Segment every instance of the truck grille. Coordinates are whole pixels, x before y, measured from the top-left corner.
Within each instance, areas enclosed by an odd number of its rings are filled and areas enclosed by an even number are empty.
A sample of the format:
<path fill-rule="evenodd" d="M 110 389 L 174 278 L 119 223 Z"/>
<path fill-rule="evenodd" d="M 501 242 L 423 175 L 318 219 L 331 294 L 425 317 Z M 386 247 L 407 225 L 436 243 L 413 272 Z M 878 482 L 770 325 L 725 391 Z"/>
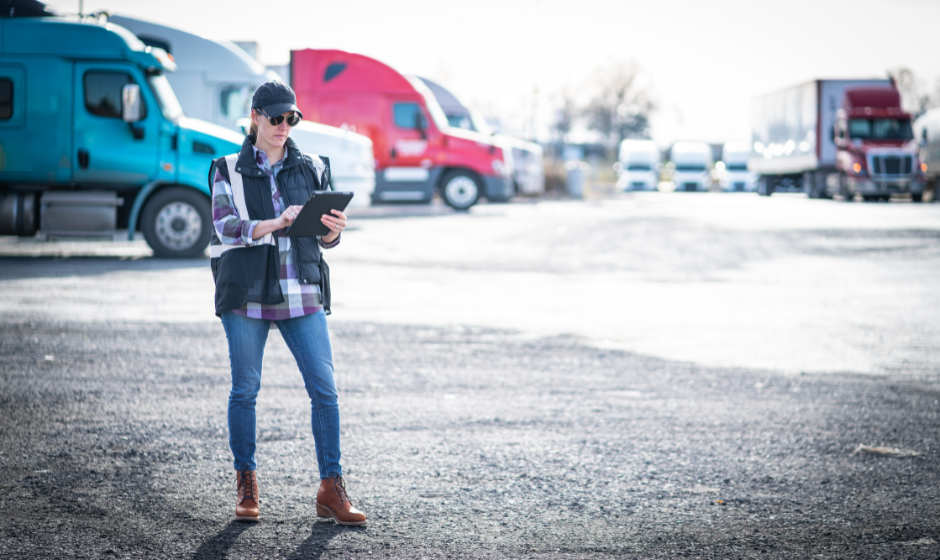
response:
<path fill-rule="evenodd" d="M 874 175 L 910 175 L 913 170 L 913 157 L 910 155 L 872 155 L 872 171 Z"/>

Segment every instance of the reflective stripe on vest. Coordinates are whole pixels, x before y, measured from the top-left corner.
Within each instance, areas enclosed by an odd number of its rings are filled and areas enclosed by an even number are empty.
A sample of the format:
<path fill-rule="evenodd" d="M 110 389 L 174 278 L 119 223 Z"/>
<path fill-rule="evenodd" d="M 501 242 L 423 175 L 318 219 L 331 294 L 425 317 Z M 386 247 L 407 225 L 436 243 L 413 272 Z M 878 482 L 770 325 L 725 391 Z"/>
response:
<path fill-rule="evenodd" d="M 235 170 L 239 154 L 236 153 L 225 157 L 227 168 L 229 173 L 230 183 L 233 194 L 233 201 L 236 210 L 239 216 L 242 220 L 246 220 L 250 219 L 247 207 L 245 202 L 244 189 L 242 175 Z M 210 246 L 210 258 L 218 258 L 223 253 L 229 250 L 238 249 L 264 244 L 277 245 L 273 233 L 268 233 L 251 245 L 230 245 L 226 244 Z"/>

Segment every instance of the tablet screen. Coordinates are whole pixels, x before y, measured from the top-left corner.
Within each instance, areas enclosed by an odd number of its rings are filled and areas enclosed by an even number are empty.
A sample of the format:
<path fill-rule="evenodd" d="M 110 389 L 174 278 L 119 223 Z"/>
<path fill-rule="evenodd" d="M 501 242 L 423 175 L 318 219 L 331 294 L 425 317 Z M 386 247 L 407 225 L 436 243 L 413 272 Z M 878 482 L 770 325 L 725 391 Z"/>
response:
<path fill-rule="evenodd" d="M 330 229 L 322 223 L 321 218 L 324 214 L 331 215 L 332 210 L 344 210 L 353 197 L 353 192 L 319 191 L 313 194 L 304 205 L 292 224 L 287 230 L 287 235 L 295 237 L 324 236 L 330 234 Z"/>

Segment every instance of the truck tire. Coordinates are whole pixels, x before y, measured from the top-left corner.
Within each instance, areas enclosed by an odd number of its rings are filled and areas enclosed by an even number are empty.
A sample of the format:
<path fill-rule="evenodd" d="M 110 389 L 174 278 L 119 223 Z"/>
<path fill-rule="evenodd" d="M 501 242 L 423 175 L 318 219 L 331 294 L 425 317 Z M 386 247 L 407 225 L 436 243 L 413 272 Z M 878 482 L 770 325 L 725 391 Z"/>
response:
<path fill-rule="evenodd" d="M 848 189 L 848 184 L 847 177 L 844 172 L 839 172 L 839 186 L 838 193 L 842 199 L 843 202 L 854 202 L 854 193 L 850 193 Z"/>
<path fill-rule="evenodd" d="M 478 179 L 472 173 L 462 170 L 452 170 L 445 174 L 441 182 L 441 194 L 446 204 L 457 210 L 465 210 L 471 207 L 478 201 L 482 189 Z"/>
<path fill-rule="evenodd" d="M 774 189 L 771 179 L 765 176 L 761 176 L 758 181 L 757 193 L 761 196 L 769 196 L 773 193 Z"/>
<path fill-rule="evenodd" d="M 803 173 L 802 181 L 803 189 L 809 199 L 814 199 L 820 198 L 819 193 L 816 187 L 815 174 L 810 172 Z"/>
<path fill-rule="evenodd" d="M 913 193 L 911 194 L 912 202 L 917 203 L 921 203 L 923 200 L 923 193 Z"/>
<path fill-rule="evenodd" d="M 189 258 L 202 256 L 209 242 L 212 224 L 210 203 L 208 198 L 194 189 L 185 187 L 172 187 L 160 191 L 147 202 L 142 213 L 141 226 L 145 239 L 154 252 L 154 256 L 162 258 Z"/>

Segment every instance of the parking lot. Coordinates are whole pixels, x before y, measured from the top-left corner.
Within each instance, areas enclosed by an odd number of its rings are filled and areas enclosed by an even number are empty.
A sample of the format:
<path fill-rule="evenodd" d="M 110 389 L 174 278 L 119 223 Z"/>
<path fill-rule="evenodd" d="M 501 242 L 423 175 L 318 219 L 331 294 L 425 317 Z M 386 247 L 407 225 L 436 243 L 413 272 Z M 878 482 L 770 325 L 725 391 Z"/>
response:
<path fill-rule="evenodd" d="M 213 286 L 207 260 L 156 260 L 143 242 L 0 241 L 0 469 L 7 498 L 1 504 L 0 556 L 63 558 L 909 558 L 940 558 L 938 475 L 940 412 L 940 205 L 907 203 L 853 204 L 784 195 L 655 192 L 481 205 L 459 214 L 438 205 L 373 207 L 355 212 L 339 247 L 328 252 L 333 288 L 331 326 L 343 418 L 344 460 L 352 499 L 372 518 L 366 529 L 345 529 L 317 519 L 312 504 L 316 472 L 302 382 L 279 335 L 272 332 L 259 408 L 262 523 L 248 527 L 231 521 L 234 488 L 225 422 L 228 370 L 225 336 L 212 308 Z M 885 445 L 914 453 L 892 458 L 858 448 Z"/>

